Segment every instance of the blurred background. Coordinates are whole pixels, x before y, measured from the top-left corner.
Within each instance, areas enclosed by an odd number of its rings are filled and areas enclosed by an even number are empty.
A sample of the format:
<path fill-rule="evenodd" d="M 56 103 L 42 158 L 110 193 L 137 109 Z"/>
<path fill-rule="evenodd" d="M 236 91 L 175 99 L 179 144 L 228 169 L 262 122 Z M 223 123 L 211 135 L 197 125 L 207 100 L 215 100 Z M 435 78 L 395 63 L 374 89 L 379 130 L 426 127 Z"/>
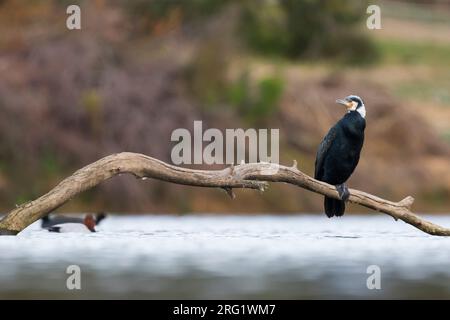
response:
<path fill-rule="evenodd" d="M 367 108 L 366 140 L 359 166 L 349 182 L 350 186 L 396 201 L 408 195 L 416 197 L 415 210 L 419 212 L 450 212 L 450 3 L 446 1 L 370 1 L 381 6 L 382 30 L 368 30 L 366 25 L 368 1 L 322 0 L 191 0 L 71 1 L 67 0 L 29 1 L 0 0 L 0 209 L 6 211 L 19 204 L 42 195 L 75 170 L 111 153 L 123 151 L 140 152 L 170 163 L 170 151 L 175 144 L 169 140 L 175 128 L 193 129 L 193 120 L 203 120 L 203 128 L 280 128 L 280 163 L 290 165 L 295 158 L 301 170 L 312 176 L 316 149 L 325 133 L 343 114 L 343 110 L 333 102 L 353 93 L 364 98 Z M 274 184 L 263 194 L 248 190 L 237 191 L 237 199 L 231 200 L 221 191 L 182 186 L 158 181 L 139 181 L 132 177 L 117 177 L 78 197 L 62 207 L 61 211 L 111 211 L 173 213 L 206 212 L 272 212 L 281 213 L 322 211 L 322 197 L 289 185 Z M 66 27 L 66 7 L 71 4 L 80 4 L 82 30 L 69 31 Z M 350 210 L 361 212 L 362 208 L 351 205 Z"/>

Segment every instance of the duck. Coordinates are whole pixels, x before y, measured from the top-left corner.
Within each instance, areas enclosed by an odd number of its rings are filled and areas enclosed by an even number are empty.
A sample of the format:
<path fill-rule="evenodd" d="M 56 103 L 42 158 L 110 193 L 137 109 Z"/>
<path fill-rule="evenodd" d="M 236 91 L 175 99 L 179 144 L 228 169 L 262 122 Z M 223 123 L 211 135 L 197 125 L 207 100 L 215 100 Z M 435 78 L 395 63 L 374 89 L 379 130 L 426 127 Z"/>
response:
<path fill-rule="evenodd" d="M 85 233 L 96 232 L 95 228 L 96 224 L 96 220 L 92 214 L 87 214 L 81 222 L 69 222 L 61 223 L 50 226 L 46 228 L 49 232 L 62 233 Z"/>
<path fill-rule="evenodd" d="M 47 229 L 50 227 L 61 224 L 74 223 L 81 224 L 84 222 L 84 218 L 76 217 L 72 217 L 60 215 L 51 216 L 49 215 L 45 215 L 41 220 L 41 226 L 43 229 Z M 100 213 L 95 214 L 94 218 L 95 222 L 95 225 L 99 225 L 99 223 L 107 217 L 107 214 L 103 212 L 98 212 Z"/>

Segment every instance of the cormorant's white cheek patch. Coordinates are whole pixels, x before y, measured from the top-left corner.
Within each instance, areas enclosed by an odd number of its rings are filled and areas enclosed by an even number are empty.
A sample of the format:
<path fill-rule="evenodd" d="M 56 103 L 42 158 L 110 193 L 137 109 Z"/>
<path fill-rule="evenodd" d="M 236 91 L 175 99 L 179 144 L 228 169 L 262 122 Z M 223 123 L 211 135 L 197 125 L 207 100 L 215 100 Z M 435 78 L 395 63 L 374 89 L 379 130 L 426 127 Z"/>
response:
<path fill-rule="evenodd" d="M 357 109 L 357 112 L 360 114 L 362 118 L 365 118 L 366 114 L 366 110 L 364 105 L 363 105 Z"/>

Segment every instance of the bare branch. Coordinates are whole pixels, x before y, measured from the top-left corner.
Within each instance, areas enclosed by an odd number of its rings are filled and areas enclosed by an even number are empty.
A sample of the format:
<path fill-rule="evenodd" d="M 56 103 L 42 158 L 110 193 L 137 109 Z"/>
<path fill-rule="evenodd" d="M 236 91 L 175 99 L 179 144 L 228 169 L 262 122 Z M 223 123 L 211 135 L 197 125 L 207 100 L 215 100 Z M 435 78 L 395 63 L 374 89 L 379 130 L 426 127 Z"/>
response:
<path fill-rule="evenodd" d="M 247 164 L 244 166 L 235 167 L 235 171 L 240 172 L 241 177 L 248 180 L 257 180 L 275 182 L 283 182 L 295 185 L 308 190 L 334 198 L 339 199 L 339 195 L 335 187 L 326 183 L 316 180 L 295 168 L 272 164 Z M 410 211 L 410 209 L 414 201 L 413 197 L 409 196 L 398 202 L 392 202 L 358 190 L 350 189 L 350 197 L 348 201 L 392 216 L 396 220 L 401 220 L 431 235 L 442 236 L 450 236 L 450 229 L 437 225 L 427 221 Z M 267 175 L 261 174 L 262 171 L 266 172 L 275 171 L 276 169 L 270 169 L 264 166 L 277 166 L 278 170 L 276 174 Z"/>
<path fill-rule="evenodd" d="M 124 173 L 129 173 L 141 179 L 152 178 L 179 184 L 204 187 L 230 188 L 248 188 L 260 190 L 266 186 L 266 182 L 246 180 L 232 173 L 232 169 L 228 168 L 218 171 L 194 170 L 177 167 L 142 154 L 123 152 L 125 153 L 114 154 L 103 158 L 77 171 L 72 175 L 65 179 L 54 188 L 46 194 L 35 200 L 21 205 L 10 212 L 0 221 L 0 234 L 16 234 L 38 219 L 53 211 L 80 193 L 87 190 L 112 177 Z"/>
<path fill-rule="evenodd" d="M 114 176 L 123 173 L 132 174 L 141 179 L 152 178 L 179 184 L 204 187 L 215 187 L 224 189 L 230 196 L 234 198 L 233 188 L 249 188 L 263 191 L 267 186 L 267 182 L 283 182 L 295 185 L 310 191 L 338 199 L 339 196 L 334 186 L 313 179 L 296 168 L 296 162 L 291 168 L 275 164 L 263 163 L 242 164 L 221 170 L 212 171 L 187 169 L 167 164 L 161 161 L 141 154 L 131 153 L 120 153 L 105 157 L 77 171 L 71 176 L 67 178 L 46 194 L 35 200 L 19 206 L 6 215 L 0 222 L 0 234 L 17 234 L 30 224 L 56 209 L 81 192 L 85 191 Z M 414 200 L 411 196 L 397 202 L 392 202 L 358 190 L 350 189 L 350 197 L 348 201 L 390 215 L 395 219 L 399 219 L 431 235 L 450 236 L 450 229 L 445 228 L 424 220 L 409 210 Z"/>

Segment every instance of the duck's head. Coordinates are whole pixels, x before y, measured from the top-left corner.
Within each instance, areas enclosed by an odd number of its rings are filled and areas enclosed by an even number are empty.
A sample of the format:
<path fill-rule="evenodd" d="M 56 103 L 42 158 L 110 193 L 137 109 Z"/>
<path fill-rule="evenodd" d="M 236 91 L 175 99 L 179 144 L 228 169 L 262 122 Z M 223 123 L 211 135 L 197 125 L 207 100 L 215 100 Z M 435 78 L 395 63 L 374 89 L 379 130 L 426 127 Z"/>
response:
<path fill-rule="evenodd" d="M 350 95 L 345 98 L 336 100 L 337 103 L 345 106 L 348 112 L 356 111 L 357 112 L 364 118 L 365 118 L 366 112 L 365 106 L 363 100 L 358 96 L 354 95 Z"/>
<path fill-rule="evenodd" d="M 95 232 L 96 221 L 92 214 L 87 214 L 84 218 L 84 223 L 85 225 L 91 232 Z"/>

